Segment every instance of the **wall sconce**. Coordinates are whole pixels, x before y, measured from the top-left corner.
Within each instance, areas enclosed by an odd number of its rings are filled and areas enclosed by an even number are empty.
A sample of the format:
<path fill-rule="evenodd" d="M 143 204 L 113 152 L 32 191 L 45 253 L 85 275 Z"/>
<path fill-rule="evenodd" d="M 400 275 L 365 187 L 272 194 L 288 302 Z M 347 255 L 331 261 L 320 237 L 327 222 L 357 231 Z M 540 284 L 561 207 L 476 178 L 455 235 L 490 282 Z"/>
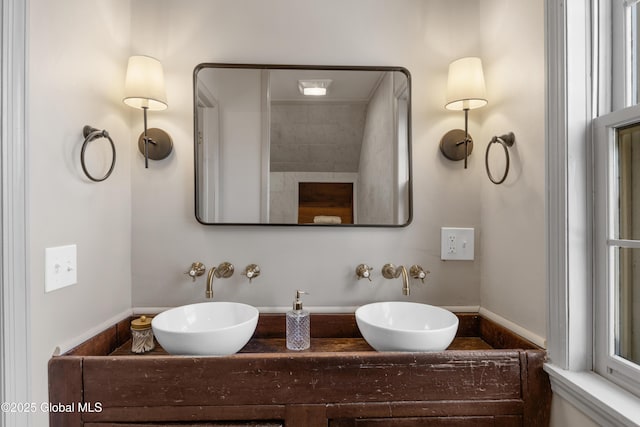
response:
<path fill-rule="evenodd" d="M 142 109 L 144 116 L 144 130 L 138 141 L 138 146 L 145 158 L 145 168 L 148 168 L 148 159 L 159 160 L 166 158 L 172 151 L 173 144 L 170 135 L 161 129 L 155 128 L 147 129 L 147 110 L 157 111 L 167 109 L 167 104 L 163 70 L 162 65 L 157 59 L 146 56 L 131 56 L 128 61 L 125 85 L 125 97 L 122 102 L 132 107 Z"/>
<path fill-rule="evenodd" d="M 467 157 L 471 154 L 473 147 L 473 141 L 468 132 L 468 110 L 482 107 L 487 104 L 484 77 L 480 58 L 474 57 L 465 57 L 452 62 L 449 66 L 447 89 L 447 98 L 446 109 L 465 112 L 465 130 L 456 129 L 447 132 L 440 141 L 440 150 L 447 159 L 455 161 L 464 159 L 464 168 L 467 168 Z"/>

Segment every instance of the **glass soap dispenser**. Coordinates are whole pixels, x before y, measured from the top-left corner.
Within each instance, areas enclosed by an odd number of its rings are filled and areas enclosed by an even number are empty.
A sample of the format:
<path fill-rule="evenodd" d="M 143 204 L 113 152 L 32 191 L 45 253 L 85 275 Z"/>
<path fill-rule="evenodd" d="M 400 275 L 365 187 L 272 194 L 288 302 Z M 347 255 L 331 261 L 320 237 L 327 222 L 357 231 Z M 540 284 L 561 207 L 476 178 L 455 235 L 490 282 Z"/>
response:
<path fill-rule="evenodd" d="M 288 350 L 304 350 L 310 348 L 310 319 L 309 312 L 303 309 L 303 305 L 301 299 L 301 294 L 307 294 L 306 292 L 298 290 L 296 292 L 296 297 L 293 304 L 293 309 L 286 313 L 286 345 Z"/>

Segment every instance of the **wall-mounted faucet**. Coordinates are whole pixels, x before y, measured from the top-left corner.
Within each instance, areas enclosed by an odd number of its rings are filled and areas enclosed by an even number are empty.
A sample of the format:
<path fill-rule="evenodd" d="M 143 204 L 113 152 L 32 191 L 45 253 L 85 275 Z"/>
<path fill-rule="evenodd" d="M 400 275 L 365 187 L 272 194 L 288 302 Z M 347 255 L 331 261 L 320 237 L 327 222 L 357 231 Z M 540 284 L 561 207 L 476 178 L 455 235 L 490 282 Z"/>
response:
<path fill-rule="evenodd" d="M 419 265 L 412 265 L 410 268 L 409 273 L 412 278 L 421 280 L 422 283 L 424 283 L 424 279 L 427 277 L 425 276 L 431 272 L 427 270 L 426 271 Z"/>
<path fill-rule="evenodd" d="M 403 295 L 410 296 L 410 292 L 409 281 L 407 271 L 405 267 L 401 265 L 397 267 L 392 264 L 388 263 L 383 266 L 382 270 L 382 274 L 384 278 L 391 279 L 398 278 L 402 274 L 402 281 L 403 285 L 402 290 Z"/>
<path fill-rule="evenodd" d="M 249 280 L 250 284 L 252 280 L 252 279 L 257 278 L 260 274 L 260 267 L 256 264 L 250 264 L 245 267 L 245 271 L 241 273 L 246 276 Z"/>
<path fill-rule="evenodd" d="M 205 297 L 209 299 L 213 297 L 213 280 L 214 276 L 217 278 L 228 278 L 232 276 L 234 271 L 234 267 L 231 263 L 227 262 L 223 262 L 216 267 L 212 267 L 209 271 L 207 279 Z"/>
<path fill-rule="evenodd" d="M 201 276 L 205 273 L 206 269 L 205 265 L 203 263 L 199 262 L 193 262 L 189 270 L 184 273 L 191 277 L 193 282 L 195 282 L 196 278 L 197 277 Z"/>
<path fill-rule="evenodd" d="M 424 284 L 424 280 L 430 272 L 425 270 L 419 265 L 412 265 L 408 272 L 406 267 L 402 265 L 396 267 L 394 264 L 389 263 L 382 266 L 382 274 L 384 278 L 391 279 L 402 277 L 402 289 L 403 295 L 410 295 L 410 287 L 409 276 L 414 279 L 420 279 Z M 370 272 L 374 269 L 365 264 L 359 264 L 356 268 L 355 272 L 358 279 L 366 278 L 371 282 L 371 276 Z"/>
<path fill-rule="evenodd" d="M 373 269 L 366 264 L 359 264 L 356 268 L 355 272 L 358 279 L 365 278 L 371 281 L 371 275 L 370 273 Z"/>

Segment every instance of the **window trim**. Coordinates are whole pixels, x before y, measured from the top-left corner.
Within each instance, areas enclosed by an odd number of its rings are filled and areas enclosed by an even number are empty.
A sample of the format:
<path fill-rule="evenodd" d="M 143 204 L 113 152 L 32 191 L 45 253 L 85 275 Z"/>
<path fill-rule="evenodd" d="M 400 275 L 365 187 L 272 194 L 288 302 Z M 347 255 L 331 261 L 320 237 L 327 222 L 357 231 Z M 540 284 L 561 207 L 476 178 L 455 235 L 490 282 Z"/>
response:
<path fill-rule="evenodd" d="M 591 295 L 586 283 L 590 283 L 590 217 L 587 209 L 589 188 L 587 178 L 587 167 L 590 162 L 590 155 L 586 141 L 591 120 L 590 77 L 591 71 L 589 53 L 591 49 L 591 41 L 588 36 L 590 28 L 590 0 L 568 2 L 546 1 L 546 55 L 547 59 L 546 116 L 546 142 L 545 149 L 547 201 L 546 205 L 547 277 L 548 356 L 551 363 L 563 369 L 575 371 L 591 369 Z"/>
<path fill-rule="evenodd" d="M 592 84 L 599 78 L 611 80 L 611 73 L 597 61 L 597 55 L 611 55 L 606 47 L 608 41 L 592 37 L 597 31 L 600 23 L 592 20 L 592 11 L 598 7 L 598 0 L 567 1 L 545 0 L 547 78 L 546 97 L 546 152 L 547 230 L 547 333 L 549 362 L 544 366 L 550 377 L 553 392 L 601 424 L 615 426 L 640 425 L 639 399 L 592 371 L 593 344 L 591 338 L 593 329 L 591 252 L 593 237 L 591 205 L 592 184 L 588 179 L 593 160 L 590 144 L 591 120 L 595 113 L 608 110 L 607 100 L 597 97 Z M 592 45 L 605 48 L 593 51 Z"/>
<path fill-rule="evenodd" d="M 27 204 L 26 192 L 28 185 L 27 179 L 26 116 L 26 88 L 27 2 L 19 0 L 0 0 L 0 16 L 3 32 L 0 36 L 1 55 L 0 74 L 2 79 L 0 126 L 0 161 L 0 233 L 2 242 L 0 250 L 0 399 L 4 402 L 29 402 L 31 391 L 30 361 L 29 298 L 27 258 L 28 243 Z M 25 418 L 3 411 L 0 415 L 0 424 L 9 427 L 24 425 Z"/>

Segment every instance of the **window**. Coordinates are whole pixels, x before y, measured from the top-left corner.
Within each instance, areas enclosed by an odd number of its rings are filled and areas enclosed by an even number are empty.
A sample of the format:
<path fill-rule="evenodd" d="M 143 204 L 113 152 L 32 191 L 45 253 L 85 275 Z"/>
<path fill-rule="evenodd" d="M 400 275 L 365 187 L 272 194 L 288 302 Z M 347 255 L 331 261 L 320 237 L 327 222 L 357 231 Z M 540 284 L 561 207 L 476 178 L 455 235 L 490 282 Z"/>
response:
<path fill-rule="evenodd" d="M 640 99 L 640 85 L 638 85 L 640 56 L 640 46 L 638 42 L 639 30 L 638 19 L 640 18 L 639 7 L 640 0 L 599 0 L 599 7 L 595 9 L 599 15 L 600 23 L 599 39 L 601 43 L 598 58 L 601 70 L 605 67 L 611 70 L 612 76 L 603 75 L 597 92 L 602 99 L 610 98 L 612 107 L 603 111 L 612 111 L 638 104 Z"/>
<path fill-rule="evenodd" d="M 640 367 L 638 357 L 638 318 L 640 311 L 635 303 L 638 292 L 638 274 L 635 264 L 640 248 L 640 231 L 633 217 L 640 215 L 637 179 L 640 126 L 639 87 L 637 73 L 639 61 L 637 50 L 637 0 L 579 0 L 568 2 L 546 0 L 548 78 L 547 103 L 547 256 L 549 293 L 548 304 L 548 362 L 544 369 L 549 373 L 554 393 L 572 404 L 600 425 L 615 426 L 640 425 Z"/>
<path fill-rule="evenodd" d="M 594 245 L 595 325 L 596 333 L 594 362 L 595 370 L 601 375 L 638 394 L 640 382 L 640 106 L 632 106 L 602 116 L 595 121 L 595 146 L 596 172 L 594 181 L 595 199 L 595 228 Z"/>
<path fill-rule="evenodd" d="M 597 373 L 640 396 L 640 116 L 638 74 L 638 0 L 615 0 L 601 3 L 601 8 L 611 4 L 611 10 L 600 9 L 601 17 L 611 16 L 610 23 L 600 21 L 600 38 L 610 43 L 612 55 L 596 54 L 601 70 L 603 65 L 610 68 L 613 78 L 609 79 L 601 78 L 595 91 L 611 111 L 600 115 L 594 122 L 594 230 L 593 247 L 594 265 L 594 316 L 595 336 L 594 368 Z M 611 64 L 607 64 L 609 56 Z"/>
<path fill-rule="evenodd" d="M 635 124 L 617 129 L 615 138 L 616 142 L 614 163 L 617 169 L 617 191 L 618 195 L 616 220 L 618 240 L 617 249 L 614 253 L 613 264 L 616 268 L 616 276 L 613 281 L 615 318 L 616 324 L 614 354 L 636 365 L 640 365 L 640 271 L 636 271 L 635 265 L 640 266 L 640 204 L 640 133 L 640 124 Z"/>

